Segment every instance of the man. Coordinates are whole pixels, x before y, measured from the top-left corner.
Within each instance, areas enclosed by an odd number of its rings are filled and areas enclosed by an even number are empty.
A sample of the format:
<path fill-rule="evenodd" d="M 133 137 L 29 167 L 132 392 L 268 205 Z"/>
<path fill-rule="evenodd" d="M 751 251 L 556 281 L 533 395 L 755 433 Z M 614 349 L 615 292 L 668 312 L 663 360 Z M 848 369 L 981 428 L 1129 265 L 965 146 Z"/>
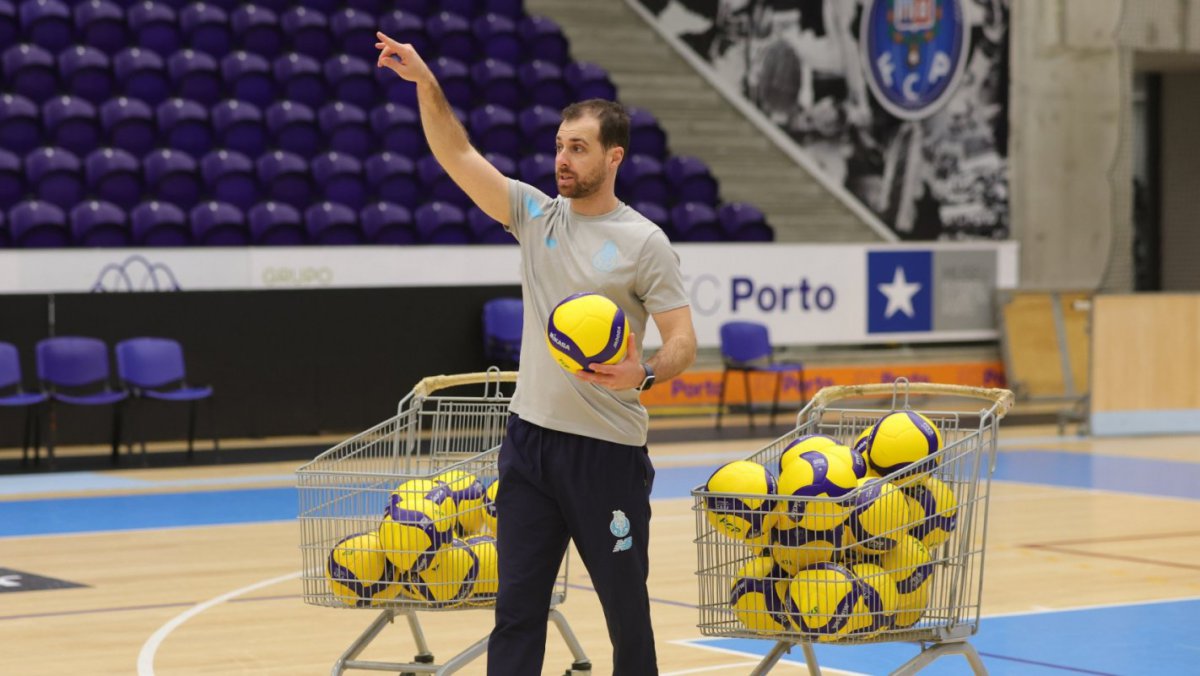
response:
<path fill-rule="evenodd" d="M 639 400 L 640 390 L 682 373 L 694 360 L 696 343 L 688 299 L 683 287 L 678 260 L 662 230 L 615 198 L 615 176 L 628 148 L 629 119 L 621 105 L 595 99 L 565 108 L 556 140 L 556 175 L 559 197 L 553 199 L 531 186 L 505 177 L 473 148 L 429 68 L 413 48 L 378 33 L 379 63 L 416 85 L 422 125 L 431 151 L 450 176 L 483 211 L 506 227 L 520 241 L 525 314 L 519 379 L 499 460 L 500 487 L 497 495 L 499 579 L 495 626 L 488 646 L 488 673 L 492 676 L 536 676 L 542 673 L 550 597 L 569 538 L 574 540 L 601 600 L 614 650 L 614 673 L 624 676 L 656 675 L 657 669 L 646 582 L 648 569 L 649 496 L 654 473 L 645 446 L 649 418 Z M 572 375 L 553 362 L 544 339 L 549 314 L 559 301 L 579 291 L 601 292 L 622 306 L 631 325 L 626 359 L 614 365 L 592 364 L 591 370 Z M 642 363 L 640 344 L 648 315 L 652 315 L 664 343 L 654 356 Z"/>

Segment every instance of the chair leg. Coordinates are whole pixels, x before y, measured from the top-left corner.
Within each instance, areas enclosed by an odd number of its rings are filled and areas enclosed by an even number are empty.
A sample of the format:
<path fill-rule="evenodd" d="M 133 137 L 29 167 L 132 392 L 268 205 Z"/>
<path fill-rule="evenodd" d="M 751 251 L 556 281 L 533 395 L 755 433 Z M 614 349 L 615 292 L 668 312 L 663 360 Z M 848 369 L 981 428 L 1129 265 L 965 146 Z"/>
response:
<path fill-rule="evenodd" d="M 188 413 L 188 425 L 187 456 L 189 463 L 193 458 L 193 452 L 196 417 L 196 403 L 194 400 L 189 402 Z"/>
<path fill-rule="evenodd" d="M 743 376 L 747 412 L 748 416 L 750 429 L 754 430 L 753 406 L 750 388 L 749 370 L 742 370 Z"/>
<path fill-rule="evenodd" d="M 776 372 L 774 392 L 770 417 L 770 426 L 774 428 L 779 405 L 782 376 L 782 372 Z"/>
<path fill-rule="evenodd" d="M 721 420 L 725 405 L 729 368 L 723 369 L 721 388 L 719 394 L 716 422 L 716 428 L 721 430 Z"/>
<path fill-rule="evenodd" d="M 28 454 L 32 433 L 31 423 L 32 421 L 32 407 L 27 407 L 25 411 L 25 416 L 23 429 L 22 446 L 22 455 L 21 464 L 26 465 L 28 461 Z"/>
<path fill-rule="evenodd" d="M 120 439 L 121 441 L 123 416 L 122 414 L 123 402 L 117 402 L 113 407 L 112 436 L 111 442 L 112 446 L 112 460 L 115 465 L 119 461 Z"/>
<path fill-rule="evenodd" d="M 210 430 L 213 442 L 214 462 L 220 463 L 220 455 L 219 440 L 217 430 L 216 415 L 215 398 L 211 397 L 207 400 L 209 413 Z"/>
<path fill-rule="evenodd" d="M 55 449 L 57 433 L 57 411 L 52 401 L 48 407 L 48 420 L 47 451 L 48 461 L 51 469 L 55 468 L 56 462 Z M 39 463 L 35 454 L 35 465 Z"/>

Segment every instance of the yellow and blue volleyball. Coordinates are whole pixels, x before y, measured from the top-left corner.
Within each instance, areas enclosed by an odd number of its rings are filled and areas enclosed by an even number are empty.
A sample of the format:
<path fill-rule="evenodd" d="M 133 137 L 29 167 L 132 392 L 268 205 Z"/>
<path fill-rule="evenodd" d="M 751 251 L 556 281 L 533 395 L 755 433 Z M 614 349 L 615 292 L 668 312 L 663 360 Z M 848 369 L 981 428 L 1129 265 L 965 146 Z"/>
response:
<path fill-rule="evenodd" d="M 943 447 L 943 435 L 934 423 L 922 414 L 911 411 L 899 411 L 888 414 L 871 428 L 866 442 L 868 466 L 881 476 L 896 481 L 898 485 L 907 482 L 915 472 L 908 468 L 936 453 Z M 932 469 L 931 464 L 920 465 L 919 472 Z"/>
<path fill-rule="evenodd" d="M 932 476 L 928 476 L 919 481 L 914 481 L 904 486 L 902 490 L 908 500 L 911 522 L 909 534 L 921 541 L 929 550 L 933 550 L 948 540 L 957 527 L 958 503 L 953 491 L 946 483 Z"/>
<path fill-rule="evenodd" d="M 850 447 L 839 444 L 833 444 L 820 449 L 819 450 L 826 455 L 840 459 L 851 467 L 857 480 L 865 479 L 868 469 L 865 460 L 861 454 Z"/>
<path fill-rule="evenodd" d="M 426 567 L 409 575 L 409 587 L 413 595 L 427 602 L 434 607 L 448 608 L 463 604 L 471 595 L 479 575 L 479 561 L 476 554 L 464 540 L 454 539 L 451 544 L 439 550 Z"/>
<path fill-rule="evenodd" d="M 897 611 L 893 624 L 896 628 L 906 628 L 916 623 L 928 607 L 931 588 L 931 579 L 934 569 L 931 555 L 921 541 L 909 535 L 899 537 L 896 546 L 879 558 L 879 564 L 897 584 Z"/>
<path fill-rule="evenodd" d="M 824 449 L 828 447 L 838 445 L 838 441 L 831 436 L 820 434 L 808 434 L 795 439 L 786 446 L 779 459 L 778 470 L 780 475 L 795 458 L 806 452 Z"/>
<path fill-rule="evenodd" d="M 483 508 L 485 488 L 475 475 L 461 470 L 450 470 L 436 477 L 435 481 L 445 484 L 449 490 L 449 498 L 457 524 L 463 534 L 472 535 L 482 531 L 485 525 L 483 514 Z"/>
<path fill-rule="evenodd" d="M 895 582 L 880 565 L 864 562 L 851 565 L 850 569 L 860 584 L 861 595 L 853 610 L 852 615 L 847 624 L 846 633 L 857 638 L 869 638 L 891 627 L 899 605 L 899 597 Z"/>
<path fill-rule="evenodd" d="M 765 467 L 752 461 L 740 460 L 727 463 L 716 470 L 705 483 L 705 491 L 711 494 L 704 499 L 707 519 L 715 528 L 729 537 L 755 544 L 769 544 L 777 488 L 775 476 Z"/>
<path fill-rule="evenodd" d="M 776 527 L 783 528 L 800 527 L 818 531 L 831 530 L 843 522 L 846 512 L 844 506 L 837 500 L 817 501 L 810 498 L 841 498 L 857 486 L 857 479 L 851 466 L 835 455 L 828 454 L 823 450 L 800 453 L 788 465 L 778 481 L 779 511 Z"/>
<path fill-rule="evenodd" d="M 496 500 L 500 484 L 499 479 L 495 479 L 485 485 L 481 517 L 486 528 L 493 534 L 497 534 L 497 515 Z"/>
<path fill-rule="evenodd" d="M 747 628 L 756 632 L 778 632 L 789 631 L 791 624 L 788 617 L 786 599 L 791 576 L 777 566 L 770 557 L 757 557 L 739 569 L 731 586 L 729 600 L 730 606 L 738 620 Z"/>
<path fill-rule="evenodd" d="M 907 496 L 889 482 L 879 479 L 863 479 L 849 506 L 850 510 L 845 521 L 845 541 L 848 546 L 860 553 L 868 555 L 878 555 L 895 548 L 899 536 L 906 534 L 912 520 Z"/>
<path fill-rule="evenodd" d="M 392 577 L 393 567 L 384 554 L 377 534 L 368 532 L 352 535 L 342 539 L 331 550 L 326 563 L 326 578 L 335 597 L 347 606 L 367 607 L 377 600 L 377 595 L 387 589 Z"/>
<path fill-rule="evenodd" d="M 777 523 L 771 532 L 771 542 L 770 553 L 773 560 L 790 575 L 794 575 L 803 569 L 813 564 L 832 561 L 836 552 L 842 545 L 842 528 L 838 527 L 822 531 L 814 531 L 798 526 L 788 528 L 782 527 Z"/>
<path fill-rule="evenodd" d="M 550 315 L 547 328 L 547 343 L 552 356 L 566 371 L 575 372 L 582 370 L 590 372 L 589 365 L 593 363 L 614 364 L 622 361 L 625 357 L 629 327 L 625 312 L 614 302 L 605 296 L 595 293 L 579 293 L 568 297 L 555 306 Z"/>
<path fill-rule="evenodd" d="M 448 491 L 444 485 L 437 485 L 427 480 L 414 480 L 404 484 L 391 494 L 378 530 L 379 541 L 386 556 L 401 574 L 420 570 L 428 565 L 433 556 L 452 540 L 454 519 L 444 516 L 442 504 L 448 500 Z"/>
<path fill-rule="evenodd" d="M 468 601 L 473 605 L 484 605 L 494 602 L 498 589 L 498 554 L 495 538 L 489 535 L 478 535 L 466 539 L 465 543 L 475 555 L 478 562 L 478 569 L 475 584 Z"/>
<path fill-rule="evenodd" d="M 802 570 L 789 582 L 788 597 L 789 618 L 796 630 L 822 642 L 831 641 L 846 633 L 849 620 L 862 593 L 860 584 L 849 569 L 835 563 L 817 563 Z"/>

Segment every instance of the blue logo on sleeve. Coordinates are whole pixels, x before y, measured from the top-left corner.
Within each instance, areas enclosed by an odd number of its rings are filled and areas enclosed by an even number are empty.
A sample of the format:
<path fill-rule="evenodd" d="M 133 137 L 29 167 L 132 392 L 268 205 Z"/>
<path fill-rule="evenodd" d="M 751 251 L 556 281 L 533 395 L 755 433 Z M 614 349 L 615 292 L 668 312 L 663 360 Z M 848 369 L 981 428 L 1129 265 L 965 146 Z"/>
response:
<path fill-rule="evenodd" d="M 895 252 L 868 252 L 868 282 L 867 286 L 868 302 L 868 333 L 926 332 L 931 330 L 933 322 L 932 311 L 932 251 L 899 251 Z"/>
<path fill-rule="evenodd" d="M 525 207 L 530 220 L 541 217 L 544 213 L 541 207 L 532 195 L 525 195 Z"/>
<path fill-rule="evenodd" d="M 867 0 L 863 15 L 860 39 L 863 66 L 868 84 L 879 103 L 890 113 L 901 119 L 912 120 L 926 118 L 938 109 L 954 92 L 968 56 L 969 37 L 961 0 Z"/>

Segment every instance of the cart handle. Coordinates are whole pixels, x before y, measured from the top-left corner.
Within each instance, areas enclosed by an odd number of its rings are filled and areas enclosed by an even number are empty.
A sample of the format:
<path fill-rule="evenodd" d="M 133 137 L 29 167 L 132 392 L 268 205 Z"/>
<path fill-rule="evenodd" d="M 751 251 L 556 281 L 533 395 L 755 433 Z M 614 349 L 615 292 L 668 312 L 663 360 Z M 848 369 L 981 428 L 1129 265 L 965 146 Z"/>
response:
<path fill-rule="evenodd" d="M 993 402 L 997 419 L 1004 417 L 1014 404 L 1014 395 L 1012 391 L 1000 388 L 985 388 L 969 386 L 932 383 L 916 383 L 898 382 L 891 384 L 885 383 L 875 384 L 827 387 L 820 390 L 810 402 L 810 406 L 816 409 L 820 409 L 837 400 L 853 397 L 891 395 L 896 396 L 903 393 L 906 398 L 911 394 L 959 396 L 982 399 Z"/>
<path fill-rule="evenodd" d="M 418 382 L 412 391 L 412 395 L 419 399 L 424 399 L 436 391 L 462 385 L 481 384 L 487 385 L 516 382 L 519 373 L 512 371 L 490 371 L 474 373 L 449 375 L 440 375 L 427 377 Z"/>

